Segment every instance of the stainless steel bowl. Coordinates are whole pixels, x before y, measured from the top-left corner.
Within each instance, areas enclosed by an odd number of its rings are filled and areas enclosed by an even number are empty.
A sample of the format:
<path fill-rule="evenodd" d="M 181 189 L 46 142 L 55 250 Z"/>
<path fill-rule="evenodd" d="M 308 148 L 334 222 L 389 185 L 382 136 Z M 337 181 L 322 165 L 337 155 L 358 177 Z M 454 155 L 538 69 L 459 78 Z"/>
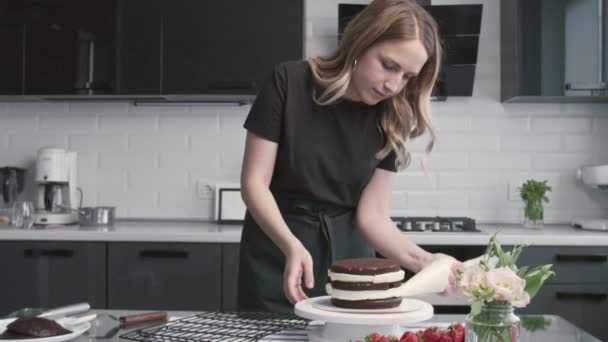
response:
<path fill-rule="evenodd" d="M 115 207 L 107 206 L 100 206 L 98 207 L 85 207 L 78 209 L 79 217 L 79 221 L 80 225 L 87 226 L 113 226 L 115 218 Z"/>

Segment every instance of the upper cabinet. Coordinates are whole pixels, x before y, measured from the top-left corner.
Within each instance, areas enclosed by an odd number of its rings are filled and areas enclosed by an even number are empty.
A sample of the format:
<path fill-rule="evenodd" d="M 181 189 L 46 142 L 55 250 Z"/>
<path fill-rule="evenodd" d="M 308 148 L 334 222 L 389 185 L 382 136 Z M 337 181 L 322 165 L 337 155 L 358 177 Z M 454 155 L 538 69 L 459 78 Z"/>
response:
<path fill-rule="evenodd" d="M 301 59 L 304 55 L 304 0 L 237 0 L 228 2 L 191 0 L 56 0 L 50 1 L 9 0 L 0 2 L 0 42 L 4 48 L 0 59 L 0 94 L 11 99 L 23 95 L 52 99 L 115 97 L 149 99 L 205 100 L 214 98 L 230 101 L 251 100 L 275 64 L 289 60 Z"/>
<path fill-rule="evenodd" d="M 602 0 L 501 0 L 501 100 L 511 102 L 608 102 L 608 90 L 606 86 L 608 59 L 608 23 L 608 3 Z"/>

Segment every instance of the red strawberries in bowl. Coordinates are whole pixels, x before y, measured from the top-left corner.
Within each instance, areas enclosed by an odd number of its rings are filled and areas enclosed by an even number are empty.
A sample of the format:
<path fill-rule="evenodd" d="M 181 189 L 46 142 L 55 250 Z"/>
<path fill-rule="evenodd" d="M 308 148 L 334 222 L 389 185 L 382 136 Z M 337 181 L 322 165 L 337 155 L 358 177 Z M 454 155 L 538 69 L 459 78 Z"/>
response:
<path fill-rule="evenodd" d="M 400 339 L 395 336 L 384 336 L 378 333 L 373 333 L 366 336 L 364 341 L 355 341 L 358 342 L 464 342 L 465 334 L 465 328 L 463 324 L 454 322 L 446 329 L 441 329 L 437 327 L 432 327 L 422 330 L 416 331 L 418 332 L 408 331 L 404 332 Z"/>

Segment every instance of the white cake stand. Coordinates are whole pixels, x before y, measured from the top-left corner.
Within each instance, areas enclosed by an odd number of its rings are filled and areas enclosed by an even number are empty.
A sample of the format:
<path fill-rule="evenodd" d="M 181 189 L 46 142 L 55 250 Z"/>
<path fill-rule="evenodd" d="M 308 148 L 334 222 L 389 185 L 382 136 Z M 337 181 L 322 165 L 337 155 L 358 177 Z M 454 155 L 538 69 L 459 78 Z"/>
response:
<path fill-rule="evenodd" d="M 373 332 L 377 332 L 384 335 L 393 335 L 400 337 L 400 324 L 421 322 L 432 318 L 434 313 L 432 305 L 421 300 L 405 298 L 403 300 L 402 307 L 411 307 L 416 309 L 400 312 L 390 309 L 384 310 L 349 310 L 341 309 L 335 310 L 331 308 L 323 309 L 331 297 L 327 296 L 310 298 L 299 302 L 295 306 L 295 314 L 306 319 L 325 322 L 325 324 L 310 324 L 307 329 L 310 342 L 328 342 L 358 340 L 363 340 L 365 336 Z"/>

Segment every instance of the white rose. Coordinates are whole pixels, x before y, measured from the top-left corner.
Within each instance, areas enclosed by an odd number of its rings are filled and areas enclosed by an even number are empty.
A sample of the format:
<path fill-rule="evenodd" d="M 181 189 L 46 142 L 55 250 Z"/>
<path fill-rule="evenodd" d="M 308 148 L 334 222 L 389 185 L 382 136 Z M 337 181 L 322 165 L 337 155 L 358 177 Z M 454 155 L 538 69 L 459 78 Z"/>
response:
<path fill-rule="evenodd" d="M 458 287 L 461 291 L 467 295 L 472 295 L 472 293 L 480 289 L 481 285 L 485 285 L 485 276 L 484 271 L 481 265 L 478 263 L 476 264 L 470 264 L 465 266 L 462 273 L 459 278 L 458 283 Z"/>
<path fill-rule="evenodd" d="M 486 274 L 486 280 L 489 287 L 495 291 L 495 299 L 501 301 L 507 301 L 516 306 L 524 304 L 524 302 L 526 306 L 529 301 L 529 295 L 524 291 L 525 287 L 525 280 L 517 276 L 517 275 L 514 271 L 507 267 L 501 267 L 489 270 Z"/>

